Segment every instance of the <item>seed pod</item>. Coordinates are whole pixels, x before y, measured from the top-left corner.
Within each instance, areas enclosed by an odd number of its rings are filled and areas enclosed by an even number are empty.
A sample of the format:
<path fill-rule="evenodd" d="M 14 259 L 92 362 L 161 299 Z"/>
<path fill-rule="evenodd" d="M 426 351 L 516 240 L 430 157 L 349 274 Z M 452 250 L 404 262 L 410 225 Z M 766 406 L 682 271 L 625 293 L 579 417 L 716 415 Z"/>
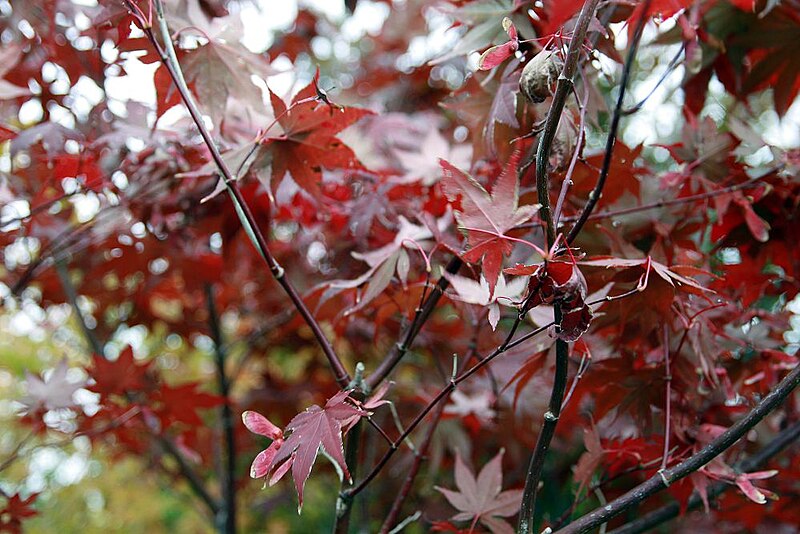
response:
<path fill-rule="evenodd" d="M 539 103 L 543 101 L 552 94 L 551 86 L 558 77 L 561 65 L 561 61 L 553 50 L 542 50 L 532 58 L 528 62 L 523 69 L 520 80 L 520 88 L 523 94 L 533 103 Z"/>

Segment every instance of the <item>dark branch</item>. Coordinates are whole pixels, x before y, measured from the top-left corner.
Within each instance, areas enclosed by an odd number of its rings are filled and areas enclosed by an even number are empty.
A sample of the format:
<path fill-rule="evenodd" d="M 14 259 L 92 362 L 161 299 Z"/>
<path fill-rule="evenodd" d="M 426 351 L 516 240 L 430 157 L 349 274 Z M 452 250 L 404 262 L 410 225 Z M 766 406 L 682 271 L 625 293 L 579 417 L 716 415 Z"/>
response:
<path fill-rule="evenodd" d="M 292 284 L 285 275 L 285 271 L 273 256 L 263 233 L 258 226 L 252 213 L 235 183 L 235 177 L 222 157 L 185 82 L 179 64 L 169 52 L 172 48 L 171 36 L 168 31 L 164 31 L 165 26 L 161 0 L 155 0 L 156 10 L 159 24 L 162 29 L 162 36 L 167 52 L 161 47 L 152 28 L 146 20 L 140 20 L 146 34 L 168 72 L 203 140 L 210 152 L 212 157 L 232 199 L 245 229 L 257 250 L 262 257 L 276 280 L 287 294 L 311 330 L 321 347 L 333 370 L 338 384 L 342 387 L 346 387 L 352 379 L 316 320 Z M 123 0 L 135 16 L 137 11 L 128 0 Z"/>
<path fill-rule="evenodd" d="M 224 509 L 217 517 L 219 530 L 227 534 L 236 534 L 236 449 L 235 432 L 229 391 L 230 385 L 225 369 L 226 355 L 222 332 L 215 303 L 212 284 L 206 284 L 205 289 L 209 326 L 214 345 L 215 365 L 217 373 L 219 392 L 223 399 L 221 410 L 223 453 L 224 462 L 221 471 L 221 480 Z"/>
<path fill-rule="evenodd" d="M 800 383 L 800 365 L 797 365 L 790 373 L 745 416 L 698 452 L 679 464 L 660 472 L 607 505 L 598 508 L 556 532 L 562 534 L 573 534 L 587 532 L 636 505 L 675 482 L 693 473 L 727 450 L 772 411 L 783 402 Z"/>
<path fill-rule="evenodd" d="M 636 26 L 632 42 L 625 62 L 619 87 L 619 93 L 609 130 L 607 138 L 604 158 L 597 183 L 590 194 L 587 202 L 577 221 L 567 236 L 567 244 L 571 243 L 578 235 L 594 209 L 602 194 L 610 168 L 618 129 L 622 114 L 622 108 L 627 85 L 642 34 L 646 18 L 650 8 L 651 0 L 646 0 Z"/>
<path fill-rule="evenodd" d="M 753 455 L 734 465 L 735 469 L 742 472 L 749 472 L 759 469 L 772 458 L 782 452 L 800 438 L 800 420 L 793 424 L 779 433 L 775 438 L 762 449 Z M 677 517 L 680 512 L 680 503 L 675 501 L 649 513 L 613 531 L 608 534 L 636 534 L 649 531 L 658 525 Z M 717 483 L 707 490 L 708 499 L 713 499 L 733 487 L 731 484 Z M 693 510 L 699 508 L 703 505 L 703 500 L 696 492 L 689 500 L 686 510 Z"/>

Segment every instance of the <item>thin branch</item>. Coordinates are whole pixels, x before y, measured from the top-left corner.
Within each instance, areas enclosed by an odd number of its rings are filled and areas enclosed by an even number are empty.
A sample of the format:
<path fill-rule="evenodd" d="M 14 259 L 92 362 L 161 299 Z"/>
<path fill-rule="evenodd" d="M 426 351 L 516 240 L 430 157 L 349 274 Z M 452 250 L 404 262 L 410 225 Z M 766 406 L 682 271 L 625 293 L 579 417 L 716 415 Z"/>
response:
<path fill-rule="evenodd" d="M 739 190 L 755 187 L 761 183 L 761 177 L 737 184 L 715 190 L 675 199 L 658 201 L 633 207 L 616 210 L 610 210 L 593 213 L 586 220 L 595 220 L 622 216 L 661 208 L 690 203 L 697 201 L 716 197 L 721 195 Z M 533 228 L 540 223 L 534 222 L 530 222 L 516 226 L 515 229 Z M 579 219 L 579 215 L 567 216 L 560 219 L 561 222 L 574 222 Z M 782 165 L 770 170 L 767 174 L 781 170 L 784 166 Z"/>
<path fill-rule="evenodd" d="M 525 334 L 515 341 L 511 341 L 521 321 L 521 317 L 518 316 L 503 343 L 499 346 L 489 355 L 478 362 L 466 371 L 454 378 L 443 388 L 436 395 L 422 410 L 405 430 L 392 444 L 389 449 L 362 481 L 352 488 L 343 492 L 343 497 L 348 498 L 358 494 L 375 478 L 391 457 L 399 448 L 402 443 L 425 418 L 432 409 L 445 398 L 461 383 L 466 380 L 498 356 L 536 335 L 548 329 L 553 323 L 548 324 Z"/>
<path fill-rule="evenodd" d="M 573 88 L 574 94 L 580 110 L 579 117 L 578 136 L 575 144 L 575 148 L 570 163 L 563 180 L 555 208 L 554 225 L 555 229 L 558 229 L 561 219 L 563 204 L 565 200 L 570 186 L 573 184 L 572 179 L 577 162 L 581 154 L 586 131 L 585 118 L 589 93 L 588 89 L 585 93 L 583 101 L 580 101 L 574 87 Z"/>
<path fill-rule="evenodd" d="M 202 480 L 199 476 L 186 461 L 182 454 L 172 442 L 166 437 L 160 434 L 153 433 L 153 437 L 165 453 L 175 461 L 179 472 L 186 480 L 192 490 L 203 502 L 216 519 L 220 511 L 220 504 L 208 493 Z"/>
<path fill-rule="evenodd" d="M 556 532 L 562 534 L 573 534 L 587 532 L 616 516 L 637 505 L 656 493 L 660 492 L 671 484 L 693 473 L 727 450 L 785 400 L 800 383 L 800 365 L 797 365 L 748 413 L 705 447 L 684 461 L 668 469 L 659 472 L 655 475 L 605 506 L 598 508 Z"/>
<path fill-rule="evenodd" d="M 671 384 L 672 378 L 670 368 L 669 333 L 669 328 L 667 324 L 663 324 L 663 344 L 665 371 L 665 387 L 666 391 L 665 396 L 665 429 L 663 453 L 661 465 L 660 469 L 663 471 L 667 466 L 669 454 L 670 440 L 671 398 Z"/>
<path fill-rule="evenodd" d="M 539 202 L 541 206 L 539 213 L 546 226 L 546 240 L 544 249 L 549 250 L 556 240 L 556 229 L 550 207 L 548 165 L 552 145 L 569 92 L 574 90 L 574 79 L 578 69 L 578 63 L 589 25 L 595 14 L 599 0 L 586 0 L 583 5 L 572 36 L 563 68 L 558 80 L 556 88 L 536 154 L 536 184 Z M 526 534 L 531 532 L 538 488 L 544 463 L 559 417 L 568 379 L 569 346 L 566 341 L 557 338 L 555 371 L 548 409 L 531 458 L 526 478 L 519 519 L 518 532 Z M 560 302 L 555 302 L 553 307 L 556 329 L 559 330 L 562 317 Z"/>
<path fill-rule="evenodd" d="M 746 472 L 757 470 L 788 447 L 800 439 L 800 420 L 782 431 L 762 449 L 734 466 L 737 471 Z M 677 517 L 680 513 L 680 503 L 675 501 L 646 514 L 623 526 L 610 532 L 609 534 L 636 534 L 649 531 L 658 525 Z M 707 490 L 707 497 L 712 500 L 734 486 L 724 483 L 716 483 Z M 688 501 L 686 510 L 693 510 L 699 508 L 703 505 L 703 499 L 695 492 Z"/>
<path fill-rule="evenodd" d="M 598 180 L 585 205 L 577 221 L 569 233 L 566 240 L 569 245 L 578 235 L 594 209 L 602 194 L 610 169 L 617 132 L 622 115 L 622 108 L 627 85 L 642 34 L 645 22 L 650 8 L 651 0 L 645 0 L 640 17 L 637 23 L 631 45 L 625 62 L 619 87 L 619 93 L 609 130 L 607 138 L 604 158 Z"/>
<path fill-rule="evenodd" d="M 389 512 L 382 523 L 380 534 L 388 534 L 397 521 L 403 505 L 412 488 L 416 477 L 421 467 L 445 409 L 447 399 L 440 403 L 433 414 L 432 419 L 424 435 L 414 456 L 414 460 L 396 497 Z M 476 323 L 468 353 L 462 360 L 458 370 L 459 374 L 466 370 L 467 366 L 476 353 L 478 336 L 480 329 Z"/>
<path fill-rule="evenodd" d="M 74 286 L 71 281 L 67 262 L 63 259 L 56 262 L 56 270 L 62 287 L 69 303 L 75 315 L 85 339 L 91 352 L 105 358 L 106 357 L 103 345 L 99 340 L 92 329 L 88 325 L 85 317 L 77 302 L 78 296 Z"/>
<path fill-rule="evenodd" d="M 189 89 L 184 80 L 180 64 L 174 60 L 175 55 L 168 52 L 173 46 L 168 30 L 165 33 L 166 24 L 162 24 L 163 16 L 163 8 L 160 0 L 155 0 L 156 12 L 166 51 L 161 47 L 152 28 L 144 18 L 138 18 L 144 31 L 168 72 L 202 138 L 207 146 L 224 182 L 245 231 L 264 260 L 276 280 L 280 284 L 312 331 L 335 374 L 337 383 L 342 387 L 346 387 L 351 379 L 342 362 L 334 350 L 319 324 L 303 301 L 300 295 L 286 276 L 284 270 L 271 253 L 266 238 L 256 223 L 254 217 L 237 186 L 232 173 L 211 136 L 197 105 Z M 123 0 L 133 14 L 137 14 L 137 9 L 131 0 Z"/>
<path fill-rule="evenodd" d="M 562 112 L 564 108 L 568 94 L 574 88 L 574 81 L 582 48 L 590 22 L 594 16 L 599 0 L 586 0 L 583 5 L 568 49 L 563 69 L 558 79 L 556 88 L 537 150 L 536 159 L 536 173 L 538 198 L 541 205 L 539 213 L 547 228 L 547 241 L 545 249 L 549 248 L 555 240 L 555 228 L 550 206 L 549 193 L 549 179 L 547 169 L 550 153 Z"/>
<path fill-rule="evenodd" d="M 424 324 L 430 316 L 444 292 L 449 286 L 449 282 L 446 277 L 442 276 L 404 333 L 401 342 L 395 344 L 373 373 L 366 377 L 365 382 L 370 389 L 374 388 L 386 378 L 407 352 Z M 457 274 L 464 262 L 457 256 L 452 258 L 444 270 L 451 275 Z"/>
<path fill-rule="evenodd" d="M 219 510 L 219 505 L 216 501 L 208 492 L 199 476 L 186 461 L 178 448 L 167 438 L 154 429 L 148 428 L 152 435 L 167 455 L 172 457 L 177 464 L 179 472 L 187 481 L 194 492 L 206 505 L 215 518 Z M 103 345 L 86 323 L 81 311 L 77 304 L 77 293 L 72 283 L 65 263 L 58 261 L 57 268 L 63 289 L 71 305 L 81 324 L 84 335 L 90 348 L 97 354 L 104 357 Z"/>
<path fill-rule="evenodd" d="M 668 65 L 661 77 L 646 96 L 635 105 L 622 111 L 622 115 L 631 115 L 637 113 L 654 94 L 662 84 L 677 67 L 681 56 L 684 52 L 686 47 L 686 42 L 682 42 L 679 49 Z"/>
<path fill-rule="evenodd" d="M 217 373 L 219 392 L 223 399 L 221 410 L 223 453 L 224 462 L 220 478 L 221 482 L 224 508 L 217 517 L 218 529 L 226 534 L 236 534 L 236 444 L 230 395 L 230 386 L 225 367 L 227 356 L 225 351 L 222 331 L 214 298 L 213 288 L 212 284 L 205 284 L 205 291 L 209 328 L 214 344 L 215 365 Z"/>

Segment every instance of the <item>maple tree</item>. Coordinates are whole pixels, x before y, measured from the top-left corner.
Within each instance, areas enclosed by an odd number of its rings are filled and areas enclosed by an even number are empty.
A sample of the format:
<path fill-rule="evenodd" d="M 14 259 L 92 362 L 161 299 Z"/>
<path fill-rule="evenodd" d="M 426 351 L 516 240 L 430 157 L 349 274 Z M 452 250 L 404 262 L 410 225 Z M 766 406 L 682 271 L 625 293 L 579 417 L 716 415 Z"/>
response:
<path fill-rule="evenodd" d="M 543 0 L 355 0 L 282 6 L 292 15 L 281 27 L 252 29 L 280 9 L 271 3 L 230 0 L 0 1 L 0 241 L 2 245 L 0 406 L 8 432 L 0 440 L 0 533 L 61 522 L 70 487 L 119 476 L 181 501 L 155 521 L 162 528 L 217 531 L 452 532 L 645 532 L 676 518 L 680 530 L 753 531 L 759 525 L 791 529 L 800 523 L 800 447 L 799 365 L 800 255 L 792 241 L 800 234 L 800 141 L 797 137 L 800 77 L 794 45 L 800 30 L 800 4 L 795 0 Z M 77 477 L 43 475 L 38 451 L 100 466 Z M 70 516 L 93 517 L 103 512 L 91 487 Z M 96 524 L 124 521 L 125 503 Z M 159 497 L 146 507 L 174 506 Z M 137 492 L 126 483 L 123 504 Z"/>

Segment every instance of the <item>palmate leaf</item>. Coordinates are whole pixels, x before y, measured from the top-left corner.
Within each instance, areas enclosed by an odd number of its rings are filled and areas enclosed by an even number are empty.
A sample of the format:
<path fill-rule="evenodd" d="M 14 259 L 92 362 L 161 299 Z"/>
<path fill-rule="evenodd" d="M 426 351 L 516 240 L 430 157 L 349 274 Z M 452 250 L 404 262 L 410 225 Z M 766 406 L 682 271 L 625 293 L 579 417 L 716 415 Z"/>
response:
<path fill-rule="evenodd" d="M 323 168 L 332 169 L 358 169 L 363 167 L 352 150 L 339 139 L 335 134 L 350 126 L 363 117 L 372 114 L 370 110 L 348 107 L 344 108 L 330 104 L 324 94 L 318 90 L 316 79 L 298 93 L 292 100 L 293 109 L 287 106 L 282 99 L 270 91 L 270 99 L 276 119 L 283 131 L 283 135 L 269 138 L 265 141 L 265 145 L 272 152 L 272 187 L 276 189 L 288 172 L 297 185 L 312 197 L 319 199 L 322 194 L 320 187 Z M 298 104 L 304 100 L 308 102 Z"/>
<path fill-rule="evenodd" d="M 476 478 L 473 473 L 464 463 L 460 455 L 456 455 L 455 470 L 455 480 L 458 491 L 451 490 L 436 486 L 437 491 L 441 492 L 459 513 L 453 516 L 451 520 L 460 521 L 469 520 L 473 522 L 480 522 L 493 533 L 497 534 L 514 533 L 509 524 L 500 518 L 510 517 L 517 513 L 521 505 L 522 490 L 510 490 L 502 491 L 502 463 L 503 451 L 501 450 L 492 460 L 483 467 Z"/>
<path fill-rule="evenodd" d="M 503 257 L 512 251 L 512 242 L 504 235 L 510 230 L 529 219 L 538 211 L 539 205 L 519 206 L 518 180 L 514 171 L 516 157 L 511 162 L 495 183 L 491 194 L 486 191 L 474 178 L 443 160 L 439 161 L 444 173 L 443 186 L 445 194 L 450 202 L 456 206 L 456 218 L 460 227 L 466 231 L 469 248 L 464 255 L 464 260 L 471 263 L 482 262 L 482 270 L 489 287 L 489 295 L 493 295 L 502 269 Z"/>
<path fill-rule="evenodd" d="M 288 435 L 280 446 L 269 465 L 267 472 L 275 470 L 269 484 L 273 485 L 289 470 L 290 465 L 299 500 L 298 509 L 302 508 L 304 486 L 319 451 L 323 450 L 347 479 L 351 479 L 344 457 L 342 437 L 342 433 L 360 418 L 366 416 L 370 413 L 348 401 L 348 391 L 341 391 L 327 401 L 324 408 L 314 405 L 294 417 L 283 431 Z"/>

